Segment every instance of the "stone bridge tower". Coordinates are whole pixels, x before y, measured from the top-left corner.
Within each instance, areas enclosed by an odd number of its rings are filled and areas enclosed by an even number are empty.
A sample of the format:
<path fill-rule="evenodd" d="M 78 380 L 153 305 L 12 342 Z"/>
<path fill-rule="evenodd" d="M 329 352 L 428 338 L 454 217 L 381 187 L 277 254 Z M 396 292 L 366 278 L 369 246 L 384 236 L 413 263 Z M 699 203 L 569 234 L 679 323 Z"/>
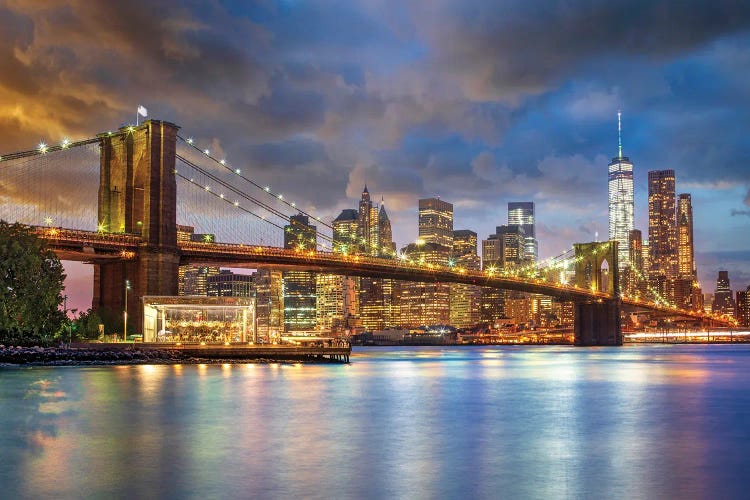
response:
<path fill-rule="evenodd" d="M 622 345 L 621 319 L 620 314 L 621 307 L 618 262 L 618 245 L 617 241 L 612 240 L 607 242 L 574 243 L 576 261 L 575 270 L 575 283 L 578 287 L 611 294 L 612 298 L 576 303 L 575 334 L 575 344 L 581 346 L 610 345 Z"/>
<path fill-rule="evenodd" d="M 94 268 L 93 310 L 105 308 L 121 316 L 124 307 L 126 279 L 130 284 L 128 295 L 128 324 L 133 331 L 140 331 L 142 323 L 142 309 L 141 298 L 145 295 L 177 295 L 179 256 L 176 231 L 176 201 L 177 195 L 175 169 L 177 126 L 165 121 L 150 120 L 136 127 L 122 127 L 117 134 L 100 134 L 100 182 L 98 198 L 98 221 L 100 230 L 105 232 L 133 234 L 143 238 L 136 255 L 113 262 L 96 262 Z"/>

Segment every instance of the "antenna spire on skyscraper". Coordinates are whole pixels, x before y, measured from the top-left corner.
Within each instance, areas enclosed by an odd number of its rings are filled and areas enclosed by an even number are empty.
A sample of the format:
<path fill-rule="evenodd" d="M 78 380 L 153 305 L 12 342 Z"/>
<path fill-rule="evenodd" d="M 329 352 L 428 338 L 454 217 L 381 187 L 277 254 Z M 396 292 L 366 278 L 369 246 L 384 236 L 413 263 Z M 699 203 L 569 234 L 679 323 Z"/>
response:
<path fill-rule="evenodd" d="M 622 151 L 621 130 L 621 112 L 619 109 L 617 114 L 618 118 L 618 158 L 622 158 Z"/>

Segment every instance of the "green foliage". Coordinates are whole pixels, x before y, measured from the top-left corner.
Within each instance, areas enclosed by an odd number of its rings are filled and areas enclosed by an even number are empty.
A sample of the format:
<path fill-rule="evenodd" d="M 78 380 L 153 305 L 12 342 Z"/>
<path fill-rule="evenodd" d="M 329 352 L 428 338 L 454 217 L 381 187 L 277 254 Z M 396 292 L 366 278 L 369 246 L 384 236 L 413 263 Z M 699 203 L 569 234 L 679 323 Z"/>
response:
<path fill-rule="evenodd" d="M 45 242 L 36 236 L 27 226 L 0 221 L 0 344 L 39 345 L 48 344 L 61 329 L 65 320 L 63 312 L 59 308 L 63 301 L 61 293 L 65 276 L 62 265 L 54 253 L 47 248 Z"/>
<path fill-rule="evenodd" d="M 79 313 L 79 317 L 72 321 L 70 333 L 73 341 L 85 339 L 86 340 L 95 340 L 99 338 L 99 324 L 103 324 L 102 318 L 95 312 L 90 309 L 88 311 Z"/>

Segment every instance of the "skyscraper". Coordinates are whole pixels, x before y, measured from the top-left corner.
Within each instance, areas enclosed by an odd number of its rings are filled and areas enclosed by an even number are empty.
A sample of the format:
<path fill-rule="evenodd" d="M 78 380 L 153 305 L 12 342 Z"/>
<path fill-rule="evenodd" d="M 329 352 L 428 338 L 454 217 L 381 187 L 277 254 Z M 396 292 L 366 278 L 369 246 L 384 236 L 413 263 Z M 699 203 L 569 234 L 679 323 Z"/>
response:
<path fill-rule="evenodd" d="M 535 208 L 533 202 L 508 202 L 508 225 L 518 225 L 523 228 L 525 235 L 524 251 L 525 259 L 536 263 L 538 259 L 538 243 L 535 236 Z"/>
<path fill-rule="evenodd" d="M 676 223 L 677 245 L 677 276 L 674 287 L 674 298 L 677 306 L 688 309 L 702 309 L 702 292 L 699 287 L 698 282 L 697 270 L 694 257 L 693 212 L 690 194 L 683 193 L 678 196 L 677 203 Z"/>
<path fill-rule="evenodd" d="M 750 327 L 750 287 L 749 285 L 745 291 L 738 291 L 736 295 L 736 314 L 735 316 L 740 326 L 745 327 Z"/>
<path fill-rule="evenodd" d="M 621 125 L 621 113 L 618 111 L 618 156 L 612 159 L 608 167 L 609 230 L 609 239 L 618 241 L 618 260 L 620 270 L 628 266 L 629 242 L 629 232 L 634 229 L 634 199 L 633 176 L 633 166 L 628 157 L 622 156 Z"/>
<path fill-rule="evenodd" d="M 332 222 L 333 234 L 333 251 L 337 253 L 352 254 L 358 253 L 359 246 L 358 241 L 358 211 L 355 209 L 344 209 L 336 219 Z"/>
<path fill-rule="evenodd" d="M 363 253 L 370 255 L 378 255 L 379 249 L 379 241 L 378 208 L 371 201 L 369 192 L 365 184 L 359 204 L 357 232 L 358 241 Z"/>
<path fill-rule="evenodd" d="M 458 328 L 464 328 L 473 326 L 479 323 L 480 319 L 481 295 L 481 288 L 475 285 L 459 284 L 451 284 L 450 289 L 450 324 Z M 457 268 L 472 270 L 479 270 L 481 266 L 481 260 L 477 253 L 477 234 L 469 230 L 456 230 L 453 234 L 453 249 L 450 263 Z"/>
<path fill-rule="evenodd" d="M 664 298 L 668 300 L 673 300 L 674 280 L 677 276 L 677 237 L 675 211 L 675 175 L 674 170 L 648 171 L 649 236 L 649 265 L 650 263 L 649 278 L 652 287 Z"/>
<path fill-rule="evenodd" d="M 316 325 L 316 295 L 315 288 L 316 282 L 314 273 L 307 271 L 294 271 L 283 271 L 284 317 L 284 330 L 288 332 L 310 330 L 314 329 Z M 290 217 L 290 224 L 285 226 L 284 239 L 284 248 L 302 252 L 316 248 L 317 228 L 309 224 L 309 220 L 307 216 L 299 214 Z"/>
<path fill-rule="evenodd" d="M 718 273 L 717 283 L 714 295 L 714 299 L 712 308 L 712 312 L 719 314 L 723 314 L 734 315 L 734 305 L 728 272 L 729 271 L 721 270 Z"/>
<path fill-rule="evenodd" d="M 409 328 L 424 325 L 450 324 L 450 288 L 448 284 L 436 282 L 425 283 L 419 282 L 397 282 L 398 323 Z M 448 264 L 449 256 L 444 246 L 433 242 L 412 243 L 401 249 L 401 253 L 407 256 L 412 261 L 422 265 L 431 264 L 444 266 Z"/>
<path fill-rule="evenodd" d="M 447 255 L 451 251 L 453 242 L 453 205 L 437 198 L 419 199 L 418 205 L 419 213 L 418 217 L 419 239 L 426 243 L 435 243 L 444 247 Z"/>
<path fill-rule="evenodd" d="M 693 213 L 690 194 L 683 193 L 679 195 L 677 202 L 677 213 L 676 217 L 677 227 L 678 261 L 678 273 L 680 277 L 689 278 L 695 278 L 696 272 L 694 256 L 693 221 Z"/>

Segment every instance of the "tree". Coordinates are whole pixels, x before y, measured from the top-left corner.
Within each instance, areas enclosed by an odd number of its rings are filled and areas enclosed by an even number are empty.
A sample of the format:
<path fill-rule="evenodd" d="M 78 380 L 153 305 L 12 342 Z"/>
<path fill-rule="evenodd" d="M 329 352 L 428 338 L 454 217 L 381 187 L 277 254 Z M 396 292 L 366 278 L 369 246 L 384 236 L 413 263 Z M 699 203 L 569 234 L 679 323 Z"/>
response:
<path fill-rule="evenodd" d="M 103 322 L 102 318 L 95 312 L 91 308 L 88 311 L 80 313 L 77 319 L 74 320 L 72 325 L 73 331 L 73 339 L 87 339 L 91 340 L 99 338 L 99 325 L 104 323 Z"/>
<path fill-rule="evenodd" d="M 60 330 L 65 320 L 64 314 L 60 309 L 63 299 L 61 294 L 65 277 L 62 265 L 57 257 L 29 227 L 17 223 L 13 224 L 0 220 L 0 342 L 5 344 L 36 345 L 49 343 Z"/>

